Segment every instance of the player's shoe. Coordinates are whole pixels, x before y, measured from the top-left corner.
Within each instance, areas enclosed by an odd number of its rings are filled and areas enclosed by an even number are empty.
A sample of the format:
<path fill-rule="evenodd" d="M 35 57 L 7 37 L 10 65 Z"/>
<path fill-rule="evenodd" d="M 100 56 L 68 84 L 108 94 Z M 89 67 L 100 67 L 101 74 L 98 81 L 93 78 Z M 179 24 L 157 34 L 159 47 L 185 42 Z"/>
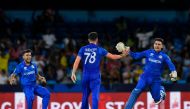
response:
<path fill-rule="evenodd" d="M 160 93 L 161 97 L 159 101 L 155 102 L 156 105 L 160 104 L 163 100 L 165 100 L 166 95 L 165 91 L 161 90 Z"/>

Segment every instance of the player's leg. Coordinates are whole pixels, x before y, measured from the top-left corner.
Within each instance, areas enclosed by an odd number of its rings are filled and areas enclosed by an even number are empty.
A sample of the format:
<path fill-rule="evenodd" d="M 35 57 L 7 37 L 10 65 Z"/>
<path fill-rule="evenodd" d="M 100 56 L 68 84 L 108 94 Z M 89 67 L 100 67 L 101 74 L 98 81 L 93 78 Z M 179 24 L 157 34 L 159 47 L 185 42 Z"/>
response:
<path fill-rule="evenodd" d="M 99 96 L 100 92 L 100 88 L 101 80 L 99 79 L 95 80 L 94 80 L 90 82 L 90 88 L 92 92 L 92 109 L 98 109 Z"/>
<path fill-rule="evenodd" d="M 163 86 L 162 87 L 160 82 L 153 82 L 151 85 L 151 90 L 150 90 L 153 100 L 154 98 L 155 104 L 157 104 L 161 103 L 162 100 L 164 100 L 166 95 L 165 90 Z"/>
<path fill-rule="evenodd" d="M 83 80 L 82 83 L 82 88 L 83 92 L 82 99 L 82 108 L 80 109 L 89 109 L 89 104 L 88 100 L 91 90 L 90 92 L 89 82 Z"/>
<path fill-rule="evenodd" d="M 50 97 L 50 93 L 48 89 L 39 85 L 36 85 L 34 89 L 34 93 L 39 96 L 42 97 L 42 109 L 47 109 L 49 103 Z"/>
<path fill-rule="evenodd" d="M 162 86 L 160 86 L 160 90 L 161 100 L 165 100 L 166 95 L 165 88 Z"/>
<path fill-rule="evenodd" d="M 137 85 L 133 90 L 131 93 L 127 103 L 126 102 L 126 106 L 125 109 L 132 109 L 137 99 L 141 93 L 142 91 L 146 86 L 146 81 L 144 79 L 140 78 L 140 80 L 139 80 Z"/>
<path fill-rule="evenodd" d="M 25 86 L 24 88 L 23 86 L 23 91 L 24 91 L 27 103 L 27 109 L 34 109 L 32 108 L 33 106 L 33 102 L 35 97 L 34 94 L 34 87 Z"/>

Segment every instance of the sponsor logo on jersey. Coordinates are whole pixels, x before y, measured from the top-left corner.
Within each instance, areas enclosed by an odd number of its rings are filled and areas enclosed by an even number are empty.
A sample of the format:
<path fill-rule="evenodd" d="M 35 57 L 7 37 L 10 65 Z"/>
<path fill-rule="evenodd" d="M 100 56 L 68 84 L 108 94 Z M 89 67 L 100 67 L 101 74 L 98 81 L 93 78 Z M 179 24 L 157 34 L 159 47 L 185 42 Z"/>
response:
<path fill-rule="evenodd" d="M 148 59 L 150 62 L 159 63 L 161 64 L 161 61 L 159 60 L 157 60 L 149 58 Z"/>
<path fill-rule="evenodd" d="M 25 72 L 24 75 L 31 75 L 35 73 L 35 71 L 28 71 L 30 72 Z"/>
<path fill-rule="evenodd" d="M 35 68 L 34 65 L 31 65 L 32 68 Z"/>
<path fill-rule="evenodd" d="M 27 67 L 24 67 L 24 70 L 27 70 Z"/>

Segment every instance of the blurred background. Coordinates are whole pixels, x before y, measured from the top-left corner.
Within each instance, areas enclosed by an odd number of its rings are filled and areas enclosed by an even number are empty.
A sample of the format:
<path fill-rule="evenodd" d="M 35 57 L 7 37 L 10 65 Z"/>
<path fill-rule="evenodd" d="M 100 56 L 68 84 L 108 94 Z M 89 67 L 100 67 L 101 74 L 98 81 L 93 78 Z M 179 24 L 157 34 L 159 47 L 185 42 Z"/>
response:
<path fill-rule="evenodd" d="M 80 47 L 88 44 L 87 39 L 87 34 L 92 31 L 98 32 L 99 36 L 99 45 L 105 48 L 112 53 L 118 53 L 115 48 L 116 43 L 120 41 L 131 47 L 131 51 L 141 51 L 152 47 L 152 42 L 155 37 L 162 37 L 165 41 L 164 51 L 170 56 L 176 67 L 178 74 L 178 81 L 174 83 L 171 82 L 169 76 L 170 71 L 167 66 L 164 71 L 162 77 L 163 84 L 166 88 L 168 95 L 167 102 L 163 103 L 158 107 L 148 102 L 153 99 L 149 98 L 149 93 L 145 91 L 139 99 L 138 101 L 141 101 L 145 104 L 136 105 L 135 109 L 155 109 L 159 108 L 164 109 L 190 109 L 190 97 L 186 96 L 186 95 L 190 94 L 190 45 L 190 4 L 188 0 L 157 0 L 153 1 L 149 0 L 128 0 L 124 1 L 120 0 L 100 1 L 102 0 L 76 1 L 72 0 L 68 1 L 27 1 L 23 0 L 15 1 L 7 0 L 9 1 L 1 1 L 0 6 L 0 99 L 1 97 L 0 104 L 1 109 L 9 109 L 13 108 L 18 109 L 25 109 L 25 103 L 20 108 L 15 104 L 20 102 L 14 102 L 13 105 L 3 105 L 6 98 L 4 98 L 4 93 L 12 97 L 14 93 L 15 100 L 22 95 L 21 99 L 24 99 L 20 85 L 12 86 L 8 85 L 8 78 L 18 63 L 22 61 L 21 52 L 26 49 L 29 48 L 33 50 L 33 56 L 32 61 L 38 65 L 38 70 L 40 74 L 46 77 L 47 83 L 47 88 L 53 93 L 52 96 L 50 106 L 51 109 L 59 109 L 52 102 L 58 102 L 53 97 L 60 93 L 60 109 L 81 109 L 74 106 L 71 101 L 76 97 L 78 102 L 80 105 L 81 94 L 81 86 L 82 64 L 77 71 L 77 83 L 73 84 L 70 78 L 73 64 L 76 56 Z M 135 86 L 142 71 L 144 63 L 144 59 L 140 60 L 134 60 L 130 57 L 127 57 L 120 60 L 115 60 L 103 59 L 101 66 L 102 84 L 101 89 L 102 93 L 101 98 L 100 109 L 122 109 L 127 99 L 129 94 Z M 116 101 L 118 100 L 122 101 L 122 105 L 115 104 L 111 105 L 106 103 L 109 101 Z M 72 107 L 69 105 L 63 105 L 68 98 L 63 95 L 70 96 Z M 121 99 L 113 97 L 118 94 L 120 94 Z M 39 107 L 37 102 L 37 107 L 33 109 L 41 108 Z M 171 97 L 175 98 L 173 102 Z"/>

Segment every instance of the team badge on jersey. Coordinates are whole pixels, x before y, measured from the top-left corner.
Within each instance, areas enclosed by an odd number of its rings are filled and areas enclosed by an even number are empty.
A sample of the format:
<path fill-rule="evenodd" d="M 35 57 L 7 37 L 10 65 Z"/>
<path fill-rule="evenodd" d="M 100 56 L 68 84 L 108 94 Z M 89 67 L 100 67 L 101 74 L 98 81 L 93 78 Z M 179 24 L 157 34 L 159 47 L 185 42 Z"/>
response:
<path fill-rule="evenodd" d="M 34 68 L 34 65 L 33 65 L 30 67 Z"/>
<path fill-rule="evenodd" d="M 155 54 L 151 53 L 150 52 L 150 56 L 153 56 Z"/>
<path fill-rule="evenodd" d="M 27 67 L 24 67 L 24 70 L 27 70 Z"/>
<path fill-rule="evenodd" d="M 162 59 L 162 55 L 159 55 L 159 58 Z"/>

